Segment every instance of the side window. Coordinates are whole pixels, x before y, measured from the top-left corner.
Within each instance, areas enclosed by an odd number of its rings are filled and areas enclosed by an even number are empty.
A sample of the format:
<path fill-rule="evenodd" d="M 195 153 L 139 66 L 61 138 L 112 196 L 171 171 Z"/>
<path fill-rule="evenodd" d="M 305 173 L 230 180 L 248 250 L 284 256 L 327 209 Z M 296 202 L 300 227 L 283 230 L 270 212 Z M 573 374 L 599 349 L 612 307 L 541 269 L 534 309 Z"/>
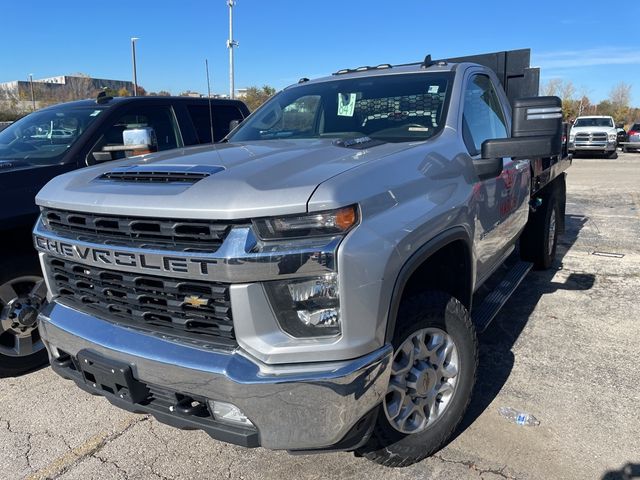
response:
<path fill-rule="evenodd" d="M 232 105 L 214 105 L 212 110 L 214 126 L 214 141 L 217 142 L 226 136 L 230 131 L 229 127 L 231 120 L 238 120 L 242 121 L 244 117 L 239 109 Z M 207 113 L 207 120 L 206 124 L 208 127 L 208 110 Z"/>
<path fill-rule="evenodd" d="M 148 127 L 153 128 L 157 142 L 156 149 L 159 151 L 172 149 L 183 146 L 173 111 L 171 107 L 150 106 L 146 107 L 132 107 L 124 114 L 104 128 L 102 135 L 92 150 L 93 159 L 99 161 L 120 159 L 126 157 L 126 150 L 107 151 L 106 147 L 115 147 L 123 145 L 123 134 L 124 130 Z"/>
<path fill-rule="evenodd" d="M 210 121 L 216 114 L 217 110 L 212 105 L 211 118 L 208 105 L 197 105 L 187 105 L 187 109 L 198 137 L 198 142 L 202 144 L 211 143 L 212 139 Z"/>
<path fill-rule="evenodd" d="M 485 75 L 475 75 L 470 80 L 465 90 L 463 112 L 463 137 L 468 150 L 473 155 L 480 153 L 482 143 L 486 140 L 507 137 L 507 128 L 502 106 L 489 77 Z"/>

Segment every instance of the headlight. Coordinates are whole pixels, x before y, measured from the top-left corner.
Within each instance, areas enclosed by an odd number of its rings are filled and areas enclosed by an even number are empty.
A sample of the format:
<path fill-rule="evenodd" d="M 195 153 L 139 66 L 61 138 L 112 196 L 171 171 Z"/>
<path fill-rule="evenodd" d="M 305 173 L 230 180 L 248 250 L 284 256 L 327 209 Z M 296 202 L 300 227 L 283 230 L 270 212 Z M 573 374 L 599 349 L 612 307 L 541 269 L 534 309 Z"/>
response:
<path fill-rule="evenodd" d="M 617 140 L 617 133 L 609 133 L 608 135 L 608 139 L 611 143 L 612 142 Z"/>
<path fill-rule="evenodd" d="M 324 336 L 333 336 L 341 333 L 341 324 L 337 274 L 333 273 L 324 276 L 280 281 L 265 282 L 264 287 L 282 330 L 297 338 Z"/>
<path fill-rule="evenodd" d="M 574 142 L 575 140 L 575 133 L 571 133 L 569 136 L 569 140 L 570 142 Z"/>
<path fill-rule="evenodd" d="M 268 240 L 337 235 L 346 233 L 358 222 L 357 206 L 353 205 L 335 210 L 292 216 L 268 218 L 252 220 L 254 228 L 260 240 Z"/>

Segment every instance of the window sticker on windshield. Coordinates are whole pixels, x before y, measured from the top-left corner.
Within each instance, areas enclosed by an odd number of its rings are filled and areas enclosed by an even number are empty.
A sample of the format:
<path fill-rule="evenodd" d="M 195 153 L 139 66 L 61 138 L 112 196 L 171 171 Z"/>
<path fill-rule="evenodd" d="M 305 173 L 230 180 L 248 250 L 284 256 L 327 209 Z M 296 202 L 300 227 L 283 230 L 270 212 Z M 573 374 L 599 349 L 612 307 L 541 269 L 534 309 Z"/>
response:
<path fill-rule="evenodd" d="M 353 117 L 354 113 L 357 96 L 357 94 L 355 93 L 346 94 L 338 93 L 338 110 L 337 115 L 340 116 Z"/>
<path fill-rule="evenodd" d="M 89 115 L 92 117 L 94 117 L 100 114 L 102 110 L 95 110 Z"/>
<path fill-rule="evenodd" d="M 431 94 L 437 94 L 439 91 L 439 86 L 437 85 L 430 85 L 428 89 L 428 93 Z"/>

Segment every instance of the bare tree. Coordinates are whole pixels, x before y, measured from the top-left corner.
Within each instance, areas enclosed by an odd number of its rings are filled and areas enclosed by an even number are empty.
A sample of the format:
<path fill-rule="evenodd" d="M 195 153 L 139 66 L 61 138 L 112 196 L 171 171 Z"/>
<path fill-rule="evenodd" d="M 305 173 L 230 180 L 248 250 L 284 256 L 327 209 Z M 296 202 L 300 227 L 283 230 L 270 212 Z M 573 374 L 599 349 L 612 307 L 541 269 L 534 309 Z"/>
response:
<path fill-rule="evenodd" d="M 631 94 L 631 90 L 632 86 L 624 82 L 620 82 L 612 88 L 609 95 L 609 99 L 611 103 L 617 106 L 622 107 L 628 107 L 630 103 Z"/>
<path fill-rule="evenodd" d="M 585 86 L 581 86 L 579 95 L 580 99 L 578 103 L 578 109 L 577 114 L 578 116 L 585 115 L 589 112 L 592 106 L 588 94 L 591 92 Z"/>
<path fill-rule="evenodd" d="M 562 79 L 551 79 L 543 84 L 541 89 L 542 95 L 547 96 L 553 96 L 558 94 L 562 85 Z"/>
<path fill-rule="evenodd" d="M 575 87 L 571 81 L 560 82 L 559 94 L 560 98 L 564 101 L 572 100 L 576 92 Z"/>
<path fill-rule="evenodd" d="M 631 85 L 624 82 L 621 82 L 613 87 L 609 95 L 609 99 L 613 109 L 613 115 L 616 122 L 624 123 L 629 116 L 630 110 L 629 106 L 631 95 Z"/>

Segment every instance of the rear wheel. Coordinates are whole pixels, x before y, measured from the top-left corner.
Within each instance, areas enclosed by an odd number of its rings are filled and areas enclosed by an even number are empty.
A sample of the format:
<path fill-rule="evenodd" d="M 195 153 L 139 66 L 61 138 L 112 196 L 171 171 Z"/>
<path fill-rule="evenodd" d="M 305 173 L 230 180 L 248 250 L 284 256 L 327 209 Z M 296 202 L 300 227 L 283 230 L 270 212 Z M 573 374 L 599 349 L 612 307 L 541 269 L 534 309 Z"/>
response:
<path fill-rule="evenodd" d="M 556 256 L 558 233 L 560 222 L 560 207 L 554 190 L 550 190 L 547 194 L 543 196 L 543 202 L 541 206 L 537 208 L 535 212 L 531 213 L 525 229 L 520 238 L 520 254 L 523 260 L 534 263 L 535 269 L 544 270 L 550 268 Z M 553 184 L 549 188 L 553 189 Z"/>
<path fill-rule="evenodd" d="M 0 270 L 0 377 L 18 375 L 38 367 L 46 363 L 48 359 L 46 350 L 37 329 L 37 317 L 40 310 L 46 303 L 46 287 L 35 255 L 22 255 L 3 261 Z"/>
<path fill-rule="evenodd" d="M 442 448 L 462 419 L 470 401 L 477 367 L 477 342 L 475 332 L 467 310 L 457 299 L 440 292 L 431 292 L 415 296 L 402 303 L 393 340 L 394 356 L 389 386 L 372 435 L 367 444 L 359 449 L 358 453 L 373 461 L 386 466 L 399 467 L 416 463 Z"/>

